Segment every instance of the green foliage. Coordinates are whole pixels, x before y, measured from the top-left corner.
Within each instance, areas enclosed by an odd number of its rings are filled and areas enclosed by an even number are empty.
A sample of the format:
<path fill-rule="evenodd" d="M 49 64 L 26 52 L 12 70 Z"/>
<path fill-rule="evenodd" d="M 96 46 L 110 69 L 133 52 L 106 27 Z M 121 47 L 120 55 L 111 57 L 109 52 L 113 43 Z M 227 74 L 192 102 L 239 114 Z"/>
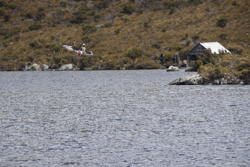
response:
<path fill-rule="evenodd" d="M 139 49 L 135 48 L 132 48 L 128 50 L 126 56 L 134 60 L 135 59 L 141 57 L 145 55 L 145 52 Z"/>
<path fill-rule="evenodd" d="M 242 55 L 243 51 L 242 49 L 238 48 L 229 48 L 229 51 L 233 54 L 235 54 Z"/>
<path fill-rule="evenodd" d="M 244 83 L 245 84 L 250 84 L 250 69 L 245 69 L 243 70 L 242 70 L 239 77 Z"/>
<path fill-rule="evenodd" d="M 168 2 L 164 2 L 164 7 L 167 9 L 171 9 L 169 10 L 177 8 L 183 3 L 179 1 L 166 1 Z"/>
<path fill-rule="evenodd" d="M 4 16 L 5 14 L 5 10 L 0 8 L 0 16 Z"/>
<path fill-rule="evenodd" d="M 45 46 L 47 47 L 45 48 L 51 49 L 49 50 L 55 53 L 57 53 L 61 51 L 62 47 L 56 44 L 49 44 Z"/>
<path fill-rule="evenodd" d="M 151 58 L 145 57 L 140 57 L 136 59 L 133 65 L 133 68 L 136 69 L 158 69 L 160 66 L 160 64 L 155 62 L 156 61 L 149 59 Z"/>
<path fill-rule="evenodd" d="M 85 20 L 89 20 L 87 19 L 95 16 L 95 11 L 94 11 L 90 9 L 84 4 L 85 5 L 81 5 L 76 12 L 73 13 L 73 17 L 71 21 L 69 21 L 73 24 L 81 24 L 85 22 L 87 21 Z"/>
<path fill-rule="evenodd" d="M 209 50 L 205 52 L 203 53 L 205 54 L 197 56 L 197 60 L 196 60 L 193 62 L 191 62 L 192 67 L 193 65 L 193 70 L 196 71 L 203 65 L 210 64 L 215 65 L 218 60 L 219 57 L 221 57 L 220 55 L 216 55 L 212 54 Z"/>
<path fill-rule="evenodd" d="M 121 13 L 128 14 L 128 15 L 133 14 L 134 11 L 135 13 L 135 9 L 134 6 L 130 4 L 127 4 L 123 6 Z"/>
<path fill-rule="evenodd" d="M 2 1 L 0 1 L 0 7 L 3 7 L 11 9 L 15 9 L 16 7 L 16 5 L 6 2 Z"/>
<path fill-rule="evenodd" d="M 216 63 L 212 64 L 213 63 L 204 64 L 206 65 L 201 65 L 198 70 L 199 73 L 205 80 L 210 81 L 218 80 L 222 78 L 230 78 L 234 80 L 236 79 L 240 79 L 242 81 L 246 84 L 250 84 L 250 60 L 248 57 L 236 55 L 222 55 L 221 57 L 217 59 Z"/>
<path fill-rule="evenodd" d="M 88 25 L 84 24 L 82 27 L 82 31 L 84 35 L 93 33 L 97 31 L 97 28 L 95 26 L 87 24 Z"/>
<path fill-rule="evenodd" d="M 228 19 L 222 18 L 218 20 L 216 24 L 217 28 L 218 27 L 224 28 L 227 24 L 228 21 L 226 20 Z"/>
<path fill-rule="evenodd" d="M 29 27 L 30 32 L 31 31 L 35 31 L 41 29 L 42 27 L 42 25 L 38 24 L 34 24 L 30 26 Z"/>
<path fill-rule="evenodd" d="M 100 9 L 104 9 L 108 7 L 110 3 L 110 1 L 108 0 L 104 0 L 96 2 L 96 6 L 100 11 Z"/>
<path fill-rule="evenodd" d="M 3 36 L 5 38 L 9 38 L 19 33 L 19 30 L 17 29 L 0 29 L 0 36 Z"/>
<path fill-rule="evenodd" d="M 207 65 L 202 65 L 199 70 L 200 75 L 206 80 L 208 81 L 212 81 L 225 77 L 226 74 L 229 73 L 230 73 L 228 68 L 222 66 L 218 64 L 217 65 L 209 64 L 205 64 Z"/>
<path fill-rule="evenodd" d="M 87 18 L 87 17 L 83 15 L 79 15 L 76 13 L 75 13 L 73 18 L 70 22 L 73 24 L 80 24 L 84 23 L 84 22 Z"/>
<path fill-rule="evenodd" d="M 9 15 L 4 15 L 4 22 L 8 22 L 10 20 L 11 16 Z"/>

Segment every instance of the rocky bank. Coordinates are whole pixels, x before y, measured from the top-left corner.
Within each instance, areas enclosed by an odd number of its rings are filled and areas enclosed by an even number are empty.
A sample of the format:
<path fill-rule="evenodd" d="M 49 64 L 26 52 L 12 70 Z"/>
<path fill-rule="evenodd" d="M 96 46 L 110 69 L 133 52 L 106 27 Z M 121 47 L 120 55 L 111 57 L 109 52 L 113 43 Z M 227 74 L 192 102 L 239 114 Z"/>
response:
<path fill-rule="evenodd" d="M 244 84 L 244 82 L 238 78 L 236 77 L 225 77 L 212 80 L 208 80 L 204 79 L 201 75 L 197 74 L 193 75 L 192 75 L 179 78 L 169 83 L 169 85 L 205 85 L 209 84 L 216 85 L 220 85 L 237 84 Z"/>

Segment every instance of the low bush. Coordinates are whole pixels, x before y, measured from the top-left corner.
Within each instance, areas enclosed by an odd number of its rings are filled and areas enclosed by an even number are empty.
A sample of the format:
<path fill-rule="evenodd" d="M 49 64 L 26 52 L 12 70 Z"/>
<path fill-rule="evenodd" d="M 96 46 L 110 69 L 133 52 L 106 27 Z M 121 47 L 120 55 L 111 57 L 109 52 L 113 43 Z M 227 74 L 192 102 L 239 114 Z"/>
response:
<path fill-rule="evenodd" d="M 3 36 L 5 38 L 9 38 L 19 33 L 20 32 L 19 29 L 0 29 L 0 36 Z"/>
<path fill-rule="evenodd" d="M 89 34 L 93 33 L 97 31 L 97 28 L 95 26 L 87 24 L 88 25 L 83 25 L 82 27 L 82 31 L 83 35 Z"/>
<path fill-rule="evenodd" d="M 126 56 L 134 60 L 135 59 L 141 57 L 145 55 L 145 52 L 139 49 L 135 48 L 130 48 L 132 49 L 128 49 Z"/>
<path fill-rule="evenodd" d="M 145 57 L 140 57 L 135 60 L 133 65 L 134 69 L 156 69 L 160 68 L 160 64 L 156 62 L 155 61 L 150 59 L 151 58 Z"/>
<path fill-rule="evenodd" d="M 229 74 L 234 74 L 230 71 L 231 70 L 227 68 L 220 65 L 207 64 L 205 65 L 200 66 L 199 71 L 198 71 L 201 76 L 206 80 L 209 81 L 213 81 L 224 77 Z"/>
<path fill-rule="evenodd" d="M 4 16 L 5 14 L 5 10 L 4 9 L 0 9 L 0 16 Z"/>
<path fill-rule="evenodd" d="M 133 14 L 134 11 L 135 13 L 135 9 L 134 6 L 130 4 L 127 4 L 123 6 L 121 13 L 128 14 L 128 15 Z"/>
<path fill-rule="evenodd" d="M 220 19 L 216 22 L 216 26 L 219 27 L 224 28 L 227 24 L 228 20 L 227 22 L 227 19 L 223 18 L 221 19 Z"/>
<path fill-rule="evenodd" d="M 31 31 L 35 31 L 41 29 L 42 27 L 42 25 L 38 24 L 34 24 L 30 26 L 29 27 L 30 32 Z"/>

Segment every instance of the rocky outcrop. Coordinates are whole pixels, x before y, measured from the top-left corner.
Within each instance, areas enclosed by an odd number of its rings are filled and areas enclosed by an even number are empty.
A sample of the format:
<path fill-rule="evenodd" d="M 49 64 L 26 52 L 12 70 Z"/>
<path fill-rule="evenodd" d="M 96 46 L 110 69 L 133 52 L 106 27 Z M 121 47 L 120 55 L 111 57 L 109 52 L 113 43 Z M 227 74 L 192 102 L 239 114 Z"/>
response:
<path fill-rule="evenodd" d="M 72 64 L 67 64 L 63 65 L 57 70 L 62 71 L 66 71 L 75 70 L 74 65 Z"/>
<path fill-rule="evenodd" d="M 169 85 L 204 85 L 208 84 L 219 85 L 238 84 L 244 84 L 244 82 L 240 80 L 240 79 L 235 76 L 228 76 L 217 79 L 211 80 L 207 80 L 203 78 L 203 77 L 198 74 L 194 74 L 196 75 L 187 76 L 179 78 L 169 83 Z"/>
<path fill-rule="evenodd" d="M 41 69 L 40 65 L 39 65 L 35 63 L 31 65 L 26 65 L 24 69 L 24 71 L 41 71 Z"/>
<path fill-rule="evenodd" d="M 237 77 L 233 75 L 227 75 L 221 78 L 217 79 L 215 79 L 210 81 L 206 81 L 210 84 L 219 85 L 225 85 L 240 84 L 244 84 L 244 82 Z"/>
<path fill-rule="evenodd" d="M 179 71 L 179 68 L 175 66 L 169 66 L 167 70 L 167 72 Z"/>
<path fill-rule="evenodd" d="M 42 64 L 41 67 L 42 71 L 48 71 L 49 70 L 49 66 L 45 64 Z"/>
<path fill-rule="evenodd" d="M 198 74 L 195 75 L 187 76 L 179 78 L 169 83 L 169 85 L 196 85 L 203 84 L 204 82 L 203 78 Z"/>
<path fill-rule="evenodd" d="M 49 70 L 49 66 L 45 64 L 40 65 L 35 63 L 31 65 L 27 65 L 24 67 L 25 68 L 21 70 L 25 71 L 48 71 Z"/>

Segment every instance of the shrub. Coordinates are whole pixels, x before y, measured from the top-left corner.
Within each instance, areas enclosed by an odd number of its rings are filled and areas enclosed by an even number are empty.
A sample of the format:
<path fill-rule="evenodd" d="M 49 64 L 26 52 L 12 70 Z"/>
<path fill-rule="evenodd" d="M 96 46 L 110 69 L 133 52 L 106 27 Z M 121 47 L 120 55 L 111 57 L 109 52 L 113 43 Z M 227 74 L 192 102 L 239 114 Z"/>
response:
<path fill-rule="evenodd" d="M 27 13 L 23 16 L 28 19 L 32 19 L 33 18 L 33 14 L 28 12 L 29 13 Z"/>
<path fill-rule="evenodd" d="M 199 70 L 200 71 L 198 71 L 201 76 L 206 80 L 208 81 L 212 81 L 223 78 L 225 76 L 229 74 L 232 74 L 233 75 L 228 68 L 224 67 L 220 65 L 219 65 L 205 64 L 207 65 L 202 65 Z"/>
<path fill-rule="evenodd" d="M 116 29 L 114 32 L 115 35 L 118 35 L 120 33 L 120 29 Z"/>
<path fill-rule="evenodd" d="M 83 25 L 82 27 L 82 31 L 84 35 L 87 34 L 93 33 L 97 31 L 97 28 L 95 26 L 91 25 Z"/>
<path fill-rule="evenodd" d="M 104 28 L 108 28 L 113 26 L 113 24 L 111 23 L 106 23 L 105 25 L 104 23 Z"/>
<path fill-rule="evenodd" d="M 107 8 L 109 5 L 110 1 L 108 0 L 102 0 L 104 1 L 100 1 L 96 3 L 96 7 L 100 10 L 101 9 Z"/>
<path fill-rule="evenodd" d="M 224 28 L 226 25 L 228 21 L 226 20 L 228 19 L 221 18 L 223 19 L 219 19 L 216 24 L 217 28 L 218 27 Z"/>
<path fill-rule="evenodd" d="M 11 16 L 9 15 L 4 15 L 4 22 L 8 22 L 10 20 Z"/>
<path fill-rule="evenodd" d="M 0 9 L 0 16 L 4 16 L 5 12 L 5 10 L 4 9 Z"/>
<path fill-rule="evenodd" d="M 88 36 L 83 36 L 81 40 L 82 40 L 83 43 L 87 43 L 91 42 L 91 38 Z"/>
<path fill-rule="evenodd" d="M 29 25 L 29 30 L 32 31 L 38 30 L 42 28 L 42 25 L 38 24 L 34 24 L 30 26 Z"/>
<path fill-rule="evenodd" d="M 227 34 L 220 34 L 218 37 L 223 40 L 227 40 L 228 36 Z"/>
<path fill-rule="evenodd" d="M 148 22 L 144 22 L 143 24 L 144 28 L 149 28 L 150 27 Z"/>
<path fill-rule="evenodd" d="M 154 43 L 153 45 L 152 43 L 152 48 L 160 49 L 161 47 L 159 43 Z"/>
<path fill-rule="evenodd" d="M 239 78 L 245 83 L 243 84 L 250 84 L 250 69 L 243 69 L 245 70 L 241 71 Z"/>
<path fill-rule="evenodd" d="M 8 4 L 6 2 L 2 1 L 0 1 L 0 7 L 6 7 Z"/>
<path fill-rule="evenodd" d="M 229 48 L 229 51 L 234 54 L 239 54 L 240 56 L 243 52 L 243 50 L 238 48 Z"/>
<path fill-rule="evenodd" d="M 128 50 L 126 56 L 132 59 L 135 59 L 145 55 L 144 51 L 141 50 L 136 48 L 132 48 Z"/>
<path fill-rule="evenodd" d="M 17 29 L 10 29 L 12 30 L 4 29 L 0 29 L 0 35 L 3 36 L 5 37 L 3 38 L 9 38 L 19 33 L 19 30 Z"/>
<path fill-rule="evenodd" d="M 38 49 L 43 47 L 43 44 L 39 41 L 33 41 L 35 42 L 31 42 L 29 45 L 30 47 L 34 49 Z"/>
<path fill-rule="evenodd" d="M 179 7 L 180 6 L 182 2 L 174 1 L 170 1 L 168 2 L 164 2 L 164 4 L 163 4 L 166 9 L 168 9 L 172 10 Z"/>
<path fill-rule="evenodd" d="M 61 1 L 60 4 L 60 6 L 65 8 L 66 6 L 67 8 L 67 3 L 63 1 Z"/>
<path fill-rule="evenodd" d="M 16 5 L 12 4 L 2 1 L 0 1 L 0 7 L 5 7 L 11 9 L 15 9 L 16 7 Z"/>
<path fill-rule="evenodd" d="M 40 9 L 34 16 L 34 20 L 36 21 L 40 21 L 41 20 L 45 17 L 45 13 L 42 12 L 44 11 Z"/>
<path fill-rule="evenodd" d="M 74 14 L 74 16 L 70 22 L 73 24 L 80 24 L 84 23 L 84 21 L 88 18 L 86 16 L 82 15 L 80 15 Z"/>
<path fill-rule="evenodd" d="M 45 48 L 51 49 L 49 50 L 55 53 L 59 52 L 60 50 L 61 52 L 61 46 L 54 44 L 50 44 L 45 46 L 47 47 Z"/>
<path fill-rule="evenodd" d="M 156 69 L 160 68 L 160 64 L 156 63 L 155 61 L 150 59 L 146 57 L 140 57 L 136 59 L 133 65 L 134 69 Z"/>
<path fill-rule="evenodd" d="M 211 52 L 210 51 L 206 51 L 203 55 L 200 55 L 196 57 L 197 59 L 193 62 L 190 64 L 193 66 L 193 70 L 196 71 L 203 65 L 210 64 L 215 65 L 218 60 L 218 57 L 219 59 L 220 55 L 215 55 L 211 54 Z"/>
<path fill-rule="evenodd" d="M 129 4 L 125 4 L 127 5 L 123 6 L 123 8 L 121 12 L 122 13 L 131 15 L 129 14 L 133 14 L 134 11 L 135 13 L 135 8 L 131 5 Z"/>

